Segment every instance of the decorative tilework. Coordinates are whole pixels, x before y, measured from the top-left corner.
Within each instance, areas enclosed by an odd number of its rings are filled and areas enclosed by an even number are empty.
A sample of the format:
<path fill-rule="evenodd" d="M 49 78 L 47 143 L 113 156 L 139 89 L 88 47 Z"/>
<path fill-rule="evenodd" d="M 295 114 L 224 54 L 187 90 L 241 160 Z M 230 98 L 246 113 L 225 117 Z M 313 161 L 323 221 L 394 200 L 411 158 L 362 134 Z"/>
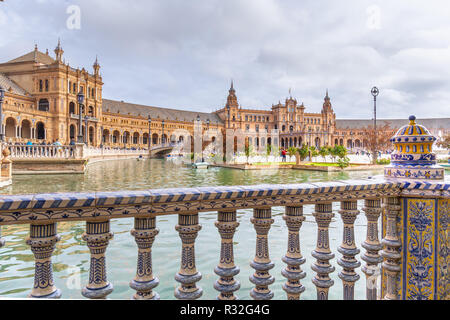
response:
<path fill-rule="evenodd" d="M 433 299 L 435 287 L 435 241 L 434 235 L 436 226 L 435 221 L 435 200 L 423 199 L 407 199 L 406 210 L 406 218 L 404 246 L 405 248 L 405 258 L 404 265 L 406 269 L 405 278 L 403 281 L 406 286 L 405 298 L 409 300 L 422 300 Z"/>

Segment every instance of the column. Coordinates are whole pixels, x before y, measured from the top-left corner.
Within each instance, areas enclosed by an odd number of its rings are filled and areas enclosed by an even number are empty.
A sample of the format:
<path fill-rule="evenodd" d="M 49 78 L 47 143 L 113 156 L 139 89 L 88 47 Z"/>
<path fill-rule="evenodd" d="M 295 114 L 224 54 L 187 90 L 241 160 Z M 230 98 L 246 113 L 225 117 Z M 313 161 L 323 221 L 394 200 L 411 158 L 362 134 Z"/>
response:
<path fill-rule="evenodd" d="M 180 283 L 179 287 L 175 289 L 175 298 L 182 300 L 195 300 L 202 296 L 203 291 L 201 288 L 196 286 L 196 283 L 201 280 L 202 276 L 201 273 L 196 270 L 195 259 L 195 240 L 201 228 L 199 224 L 199 219 L 198 212 L 194 214 L 179 214 L 179 222 L 175 229 L 177 230 L 182 241 L 182 249 L 181 266 L 180 271 L 175 275 L 175 280 Z"/>
<path fill-rule="evenodd" d="M 329 288 L 334 285 L 334 281 L 329 277 L 329 273 L 335 272 L 335 268 L 328 261 L 336 256 L 331 251 L 329 245 L 329 225 L 334 215 L 332 212 L 332 203 L 315 204 L 315 211 L 313 214 L 318 225 L 318 232 L 316 249 L 312 251 L 312 256 L 318 260 L 312 266 L 312 270 L 317 273 L 312 281 L 315 285 L 317 290 L 317 300 L 328 300 L 328 296 Z"/>
<path fill-rule="evenodd" d="M 275 278 L 269 274 L 269 270 L 274 267 L 274 263 L 270 260 L 268 242 L 268 233 L 274 221 L 271 217 L 271 208 L 254 208 L 253 218 L 251 220 L 252 224 L 253 224 L 257 234 L 256 243 L 256 254 L 254 259 L 250 264 L 253 269 L 255 269 L 255 273 L 250 278 L 250 280 L 255 286 L 250 293 L 251 297 L 256 300 L 269 300 L 273 298 L 274 294 L 269 288 L 269 285 L 274 284 Z"/>
<path fill-rule="evenodd" d="M 107 281 L 105 254 L 108 243 L 109 245 L 109 240 L 113 238 L 113 234 L 110 230 L 110 223 L 108 219 L 107 221 L 92 222 L 88 221 L 86 223 L 86 231 L 81 238 L 86 242 L 91 254 L 90 263 L 89 283 L 82 291 L 82 296 L 93 299 L 102 299 L 104 298 L 113 291 L 113 285 Z"/>
<path fill-rule="evenodd" d="M 359 268 L 361 264 L 355 257 L 360 251 L 356 246 L 354 232 L 354 223 L 359 212 L 357 209 L 357 201 L 342 201 L 340 213 L 344 225 L 343 234 L 343 240 L 341 246 L 337 249 L 343 256 L 337 262 L 343 269 L 338 275 L 343 282 L 343 294 L 344 300 L 354 300 L 354 284 L 361 277 L 355 272 L 355 268 Z"/>
<path fill-rule="evenodd" d="M 300 300 L 300 294 L 305 291 L 305 287 L 300 282 L 307 274 L 302 270 L 300 266 L 305 263 L 306 259 L 302 256 L 300 248 L 300 242 L 299 231 L 305 218 L 303 215 L 303 206 L 288 206 L 283 217 L 288 228 L 288 246 L 286 255 L 281 260 L 287 264 L 287 267 L 282 271 L 282 275 L 287 278 L 287 282 L 283 285 L 283 289 L 287 294 L 288 300 Z"/>
<path fill-rule="evenodd" d="M 380 273 L 378 265 L 382 261 L 382 257 L 377 253 L 383 248 L 379 241 L 378 234 L 378 220 L 382 212 L 381 205 L 381 199 L 375 199 L 371 200 L 367 199 L 363 209 L 367 218 L 367 234 L 365 242 L 361 246 L 366 249 L 366 253 L 363 254 L 361 258 L 366 262 L 362 269 L 366 276 L 366 300 L 377 300 L 377 279 Z"/>
<path fill-rule="evenodd" d="M 30 225 L 30 236 L 25 242 L 30 246 L 35 258 L 35 270 L 34 285 L 29 297 L 32 298 L 61 298 L 61 291 L 55 287 L 53 280 L 52 264 L 51 259 L 53 251 L 54 251 L 56 242 L 60 240 L 60 236 L 57 233 L 57 227 L 56 223 L 49 223 L 51 224 L 34 225 Z"/>
<path fill-rule="evenodd" d="M 159 279 L 153 276 L 152 267 L 152 246 L 155 238 L 159 231 L 156 227 L 156 217 L 150 217 L 148 218 L 135 218 L 134 223 L 134 229 L 131 230 L 131 235 L 135 237 L 135 240 L 138 246 L 137 270 L 135 278 L 130 283 L 131 288 L 137 291 L 133 298 L 137 300 L 159 300 L 159 294 L 151 291 L 159 284 Z"/>
<path fill-rule="evenodd" d="M 401 208 L 400 199 L 396 197 L 387 197 L 385 206 L 386 222 L 386 234 L 382 241 L 383 249 L 380 253 L 383 258 L 382 268 L 386 273 L 386 295 L 382 298 L 385 300 L 398 300 L 397 276 L 401 269 L 400 261 L 401 257 L 400 250 L 401 244 L 397 232 L 397 218 L 400 214 Z"/>
<path fill-rule="evenodd" d="M 236 210 L 232 211 L 218 211 L 218 219 L 215 223 L 216 228 L 217 227 L 221 237 L 221 242 L 220 261 L 218 266 L 213 270 L 220 278 L 215 282 L 214 287 L 220 293 L 217 298 L 219 300 L 236 300 L 237 298 L 234 294 L 240 287 L 240 283 L 233 278 L 240 272 L 240 268 L 234 265 L 233 238 L 234 234 L 239 224 L 236 220 Z"/>

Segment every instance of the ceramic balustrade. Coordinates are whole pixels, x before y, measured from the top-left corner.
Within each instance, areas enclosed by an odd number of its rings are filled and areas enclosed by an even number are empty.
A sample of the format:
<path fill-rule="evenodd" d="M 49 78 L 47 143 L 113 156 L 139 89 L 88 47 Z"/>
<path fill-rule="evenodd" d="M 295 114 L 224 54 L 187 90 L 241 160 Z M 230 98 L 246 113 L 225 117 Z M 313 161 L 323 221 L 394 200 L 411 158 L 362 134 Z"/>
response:
<path fill-rule="evenodd" d="M 0 225 L 29 224 L 31 229 L 27 242 L 35 256 L 35 281 L 29 296 L 36 298 L 59 298 L 62 290 L 54 286 L 51 261 L 52 253 L 58 240 L 57 223 L 72 221 L 86 221 L 86 230 L 82 237 L 91 252 L 89 279 L 82 291 L 83 296 L 93 299 L 105 299 L 113 290 L 113 280 L 107 280 L 107 246 L 114 236 L 110 226 L 110 219 L 134 218 L 135 222 L 131 234 L 137 243 L 138 255 L 136 273 L 129 286 L 135 290 L 134 299 L 159 299 L 158 293 L 153 290 L 158 286 L 171 286 L 175 283 L 161 283 L 153 273 L 152 248 L 158 245 L 156 222 L 162 215 L 178 215 L 178 223 L 175 227 L 181 239 L 180 270 L 174 275 L 178 285 L 173 293 L 177 299 L 199 299 L 204 292 L 198 283 L 202 278 L 201 270 L 197 270 L 195 245 L 197 237 L 202 228 L 199 218 L 203 212 L 218 212 L 216 224 L 221 241 L 219 247 L 210 249 L 220 251 L 220 258 L 214 271 L 218 277 L 213 286 L 219 293 L 216 298 L 222 300 L 236 300 L 238 296 L 262 300 L 272 299 L 274 295 L 275 279 L 281 275 L 288 280 L 281 285 L 288 299 L 298 300 L 305 291 L 305 284 L 301 281 L 309 271 L 301 268 L 305 261 L 310 259 L 317 299 L 328 299 L 331 290 L 338 290 L 329 275 L 335 271 L 332 248 L 337 244 L 330 243 L 329 232 L 330 224 L 343 224 L 342 242 L 338 248 L 339 255 L 337 263 L 341 268 L 338 277 L 342 280 L 343 299 L 398 299 L 400 287 L 399 276 L 404 276 L 403 264 L 405 257 L 397 223 L 403 209 L 400 199 L 413 191 L 424 196 L 431 192 L 435 197 L 448 201 L 450 183 L 411 182 L 391 181 L 379 178 L 320 183 L 277 185 L 237 186 L 162 189 L 110 192 L 39 194 L 31 195 L 0 195 Z M 239 266 L 235 266 L 233 236 L 244 221 L 254 225 L 256 247 L 255 256 L 250 264 L 254 271 L 249 280 L 254 286 L 250 292 L 240 292 Z M 270 232 L 271 226 L 278 217 L 272 216 L 272 207 L 285 207 L 284 219 L 287 227 L 287 251 L 280 262 L 271 260 L 269 252 L 271 241 Z M 300 229 L 305 219 L 303 209 L 310 205 L 315 206 L 313 215 L 317 228 L 317 241 L 311 257 L 302 255 Z M 358 201 L 365 202 L 361 206 L 367 217 L 367 237 L 362 246 L 367 251 L 359 258 L 359 249 L 354 237 L 354 224 L 358 214 Z M 354 287 L 361 271 L 366 274 L 367 297 L 355 297 Z M 376 290 L 377 283 L 373 281 L 373 276 L 381 273 L 385 275 L 382 287 Z M 237 212 L 244 209 L 253 209 L 253 217 L 242 216 L 237 222 Z M 383 240 L 379 243 L 378 219 L 383 216 Z M 339 219 L 335 219 L 333 204 L 340 204 Z M 286 265 L 279 275 L 273 269 L 282 262 Z M 366 262 L 365 266 L 359 271 L 360 259 Z M 9 245 L 0 237 L 0 245 Z M 382 198 L 385 205 L 381 206 Z"/>

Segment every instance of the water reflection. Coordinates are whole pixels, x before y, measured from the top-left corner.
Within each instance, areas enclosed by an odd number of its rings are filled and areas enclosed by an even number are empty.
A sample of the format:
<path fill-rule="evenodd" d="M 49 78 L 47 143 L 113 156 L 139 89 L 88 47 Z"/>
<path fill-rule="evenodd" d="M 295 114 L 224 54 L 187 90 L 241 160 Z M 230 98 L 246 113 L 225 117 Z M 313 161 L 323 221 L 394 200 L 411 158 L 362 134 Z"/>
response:
<path fill-rule="evenodd" d="M 14 176 L 12 185 L 0 191 L 4 194 L 112 190 L 135 190 L 157 188 L 236 185 L 300 183 L 364 178 L 382 173 L 380 171 L 362 172 L 317 172 L 294 170 L 252 170 L 246 171 L 215 168 L 200 170 L 160 160 L 121 160 L 93 164 L 89 166 L 85 175 Z M 63 298 L 81 299 L 81 288 L 88 282 L 89 262 L 89 251 L 81 236 L 85 229 L 85 222 L 58 223 L 58 232 L 62 239 L 57 243 L 53 258 L 55 285 L 63 291 Z M 27 225 L 2 226 L 2 233 L 7 245 L 0 249 L 0 296 L 25 298 L 33 285 L 34 267 L 34 258 L 25 240 L 30 230 Z M 137 247 L 133 238 L 129 233 L 133 226 L 133 218 L 111 220 L 111 228 L 115 235 L 107 249 L 107 267 L 108 279 L 114 284 L 114 292 L 108 297 L 118 299 L 128 299 L 135 293 L 127 285 L 136 273 Z M 160 230 L 155 242 L 153 252 L 154 273 L 160 280 L 160 284 L 156 289 L 162 299 L 174 299 L 173 292 L 177 284 L 173 278 L 180 265 L 181 242 L 174 228 L 177 223 L 176 215 L 157 218 L 157 225 Z M 196 261 L 203 278 L 198 284 L 205 290 L 202 299 L 214 299 L 218 293 L 212 288 L 217 276 L 213 271 L 219 260 L 220 252 L 220 237 L 214 224 L 218 214 L 213 212 L 200 214 L 201 229 L 196 242 Z M 255 232 L 250 221 L 252 210 L 238 211 L 237 219 L 241 223 L 235 236 L 235 249 L 236 263 L 242 270 L 236 278 L 242 283 L 237 295 L 242 299 L 250 299 L 249 292 L 253 286 L 248 279 L 254 270 L 248 265 L 253 258 L 256 244 Z M 287 229 L 282 218 L 284 207 L 273 207 L 274 222 L 269 234 L 270 254 L 275 266 L 271 273 L 277 280 L 271 287 L 275 294 L 275 299 L 285 299 L 285 294 L 281 287 L 286 280 L 280 274 L 285 265 L 281 260 L 287 248 Z M 310 267 L 314 260 L 311 255 L 316 239 L 316 226 L 312 214 L 313 206 L 305 206 L 306 220 L 301 230 L 301 240 L 302 252 L 308 262 L 302 266 L 308 275 L 302 282 L 307 289 L 302 299 L 315 299 L 315 288 L 311 281 L 314 274 Z M 331 277 L 336 281 L 330 292 L 330 299 L 342 299 L 342 284 L 337 275 L 340 269 L 335 260 L 341 256 L 336 249 L 341 244 L 342 224 L 337 213 L 330 226 L 331 249 L 337 256 L 330 262 L 337 268 Z M 363 213 L 356 219 L 356 241 L 359 246 L 364 241 L 366 220 Z M 358 270 L 361 277 L 356 286 L 356 298 L 365 298 L 364 275 Z M 333 210 L 338 211 L 338 203 Z"/>

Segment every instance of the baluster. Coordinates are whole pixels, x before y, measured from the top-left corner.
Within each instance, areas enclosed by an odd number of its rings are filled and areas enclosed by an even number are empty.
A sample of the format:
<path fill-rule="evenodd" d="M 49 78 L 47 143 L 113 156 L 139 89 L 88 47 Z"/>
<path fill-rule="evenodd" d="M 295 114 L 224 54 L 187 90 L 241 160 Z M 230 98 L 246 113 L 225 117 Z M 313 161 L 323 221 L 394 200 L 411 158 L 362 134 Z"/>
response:
<path fill-rule="evenodd" d="M 196 283 L 201 280 L 202 276 L 201 273 L 196 270 L 195 259 L 195 240 L 202 227 L 198 224 L 199 220 L 198 212 L 194 214 L 179 214 L 179 222 L 175 229 L 177 230 L 182 241 L 182 249 L 181 266 L 180 270 L 176 275 L 174 279 L 182 285 L 175 289 L 175 298 L 183 300 L 194 300 L 202 296 L 203 291 L 201 288 L 196 286 Z"/>
<path fill-rule="evenodd" d="M 0 225 L 0 248 L 4 246 L 6 241 L 5 240 L 2 236 L 1 227 Z"/>
<path fill-rule="evenodd" d="M 334 285 L 334 281 L 329 277 L 329 273 L 335 272 L 335 268 L 328 261 L 336 256 L 331 251 L 329 245 L 329 225 L 334 215 L 332 212 L 332 203 L 315 204 L 315 211 L 313 214 L 318 225 L 318 232 L 316 249 L 312 251 L 312 256 L 318 260 L 312 266 L 312 270 L 317 273 L 312 281 L 315 285 L 317 290 L 317 300 L 328 300 L 328 296 L 329 288 Z"/>
<path fill-rule="evenodd" d="M 343 241 L 338 250 L 343 256 L 337 262 L 343 269 L 338 275 L 343 282 L 343 292 L 344 300 L 354 300 L 354 285 L 356 281 L 360 279 L 360 276 L 356 273 L 354 269 L 360 267 L 361 263 L 354 257 L 361 251 L 356 247 L 354 233 L 354 223 L 359 212 L 357 209 L 357 201 L 341 201 L 341 207 L 340 214 L 344 224 L 343 235 Z"/>
<path fill-rule="evenodd" d="M 105 256 L 106 249 L 109 243 L 109 240 L 113 238 L 113 234 L 110 230 L 110 223 L 108 219 L 107 221 L 92 222 L 88 221 L 86 223 L 86 231 L 81 238 L 86 242 L 91 254 L 90 263 L 89 282 L 87 286 L 82 289 L 82 296 L 93 299 L 102 299 L 104 298 L 113 291 L 113 285 L 107 281 L 106 265 Z"/>
<path fill-rule="evenodd" d="M 382 266 L 384 271 L 386 272 L 386 295 L 384 296 L 384 300 L 398 300 L 397 286 L 396 283 L 398 274 L 401 270 L 400 261 L 401 257 L 400 250 L 401 244 L 397 232 L 397 218 L 399 215 L 401 210 L 400 199 L 396 197 L 388 197 L 385 205 L 386 223 L 386 236 L 382 239 L 383 249 L 380 253 L 383 258 Z"/>
<path fill-rule="evenodd" d="M 137 271 L 136 276 L 130 283 L 131 288 L 137 291 L 133 298 L 139 300 L 159 300 L 159 294 L 151 291 L 159 284 L 159 279 L 153 276 L 152 267 L 152 246 L 155 238 L 159 231 L 156 227 L 156 217 L 151 217 L 149 218 L 135 218 L 134 223 L 134 229 L 131 230 L 131 235 L 135 237 L 135 240 L 138 246 L 138 250 Z"/>
<path fill-rule="evenodd" d="M 56 242 L 60 240 L 60 236 L 57 233 L 57 227 L 56 223 L 51 223 L 49 224 L 36 225 L 32 224 L 30 226 L 30 237 L 25 241 L 30 246 L 35 258 L 35 270 L 34 285 L 29 297 L 32 298 L 61 298 L 61 291 L 54 286 L 51 257 L 54 250 Z"/>
<path fill-rule="evenodd" d="M 256 300 L 269 300 L 273 298 L 274 294 L 269 288 L 269 285 L 274 284 L 275 278 L 269 274 L 269 270 L 274 267 L 274 263 L 270 260 L 268 242 L 268 233 L 274 221 L 271 217 L 271 208 L 254 208 L 253 217 L 251 221 L 257 233 L 256 244 L 256 254 L 254 259 L 250 264 L 253 269 L 255 269 L 255 273 L 250 278 L 250 280 L 255 286 L 250 293 L 251 297 Z"/>
<path fill-rule="evenodd" d="M 361 246 L 366 249 L 366 253 L 360 257 L 367 263 L 362 267 L 362 271 L 366 274 L 366 300 L 377 300 L 377 280 L 379 273 L 378 264 L 382 261 L 382 257 L 378 253 L 382 248 L 378 236 L 378 220 L 382 212 L 380 199 L 372 199 L 374 200 L 366 199 L 363 210 L 367 218 L 367 234 L 365 242 Z"/>
<path fill-rule="evenodd" d="M 234 294 L 240 287 L 240 283 L 233 278 L 240 272 L 240 268 L 234 265 L 233 238 L 234 234 L 239 224 L 236 220 L 236 210 L 232 211 L 218 211 L 218 221 L 215 222 L 215 226 L 217 227 L 221 237 L 221 244 L 220 263 L 213 271 L 221 278 L 215 282 L 214 287 L 220 293 L 217 298 L 219 300 L 236 300 L 237 298 Z"/>
<path fill-rule="evenodd" d="M 288 240 L 288 247 L 286 255 L 281 260 L 287 264 L 287 267 L 282 271 L 282 275 L 287 278 L 287 282 L 283 285 L 283 289 L 287 294 L 288 300 L 300 300 L 300 294 L 305 291 L 305 287 L 300 282 L 307 274 L 302 270 L 300 266 L 305 263 L 306 259 L 302 256 L 300 248 L 300 242 L 299 231 L 305 218 L 303 215 L 303 206 L 286 206 L 286 212 L 283 216 L 289 231 Z"/>

